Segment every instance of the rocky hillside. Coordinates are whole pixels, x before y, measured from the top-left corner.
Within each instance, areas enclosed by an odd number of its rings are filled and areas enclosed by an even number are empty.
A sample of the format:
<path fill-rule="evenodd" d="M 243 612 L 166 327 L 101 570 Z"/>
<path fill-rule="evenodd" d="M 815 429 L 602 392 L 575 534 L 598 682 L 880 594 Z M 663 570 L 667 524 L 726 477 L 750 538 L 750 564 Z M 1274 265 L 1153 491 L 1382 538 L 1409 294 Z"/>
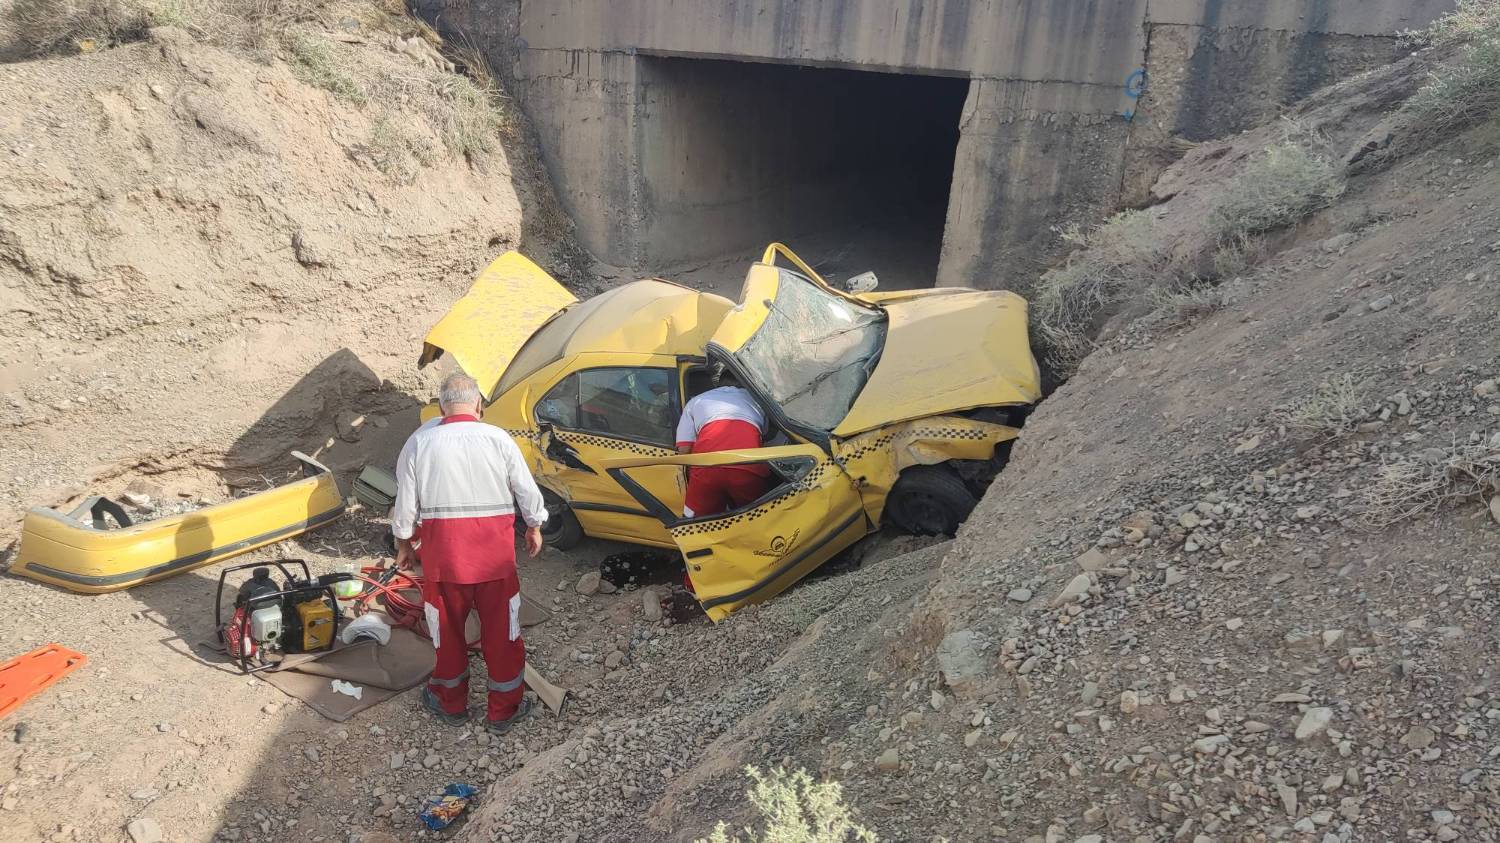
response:
<path fill-rule="evenodd" d="M 840 783 L 859 820 L 886 840 L 1207 841 L 1493 840 L 1500 836 L 1500 697 L 1496 539 L 1500 529 L 1500 164 L 1500 123 L 1471 120 L 1438 137 L 1393 128 L 1427 75 L 1416 58 L 1325 92 L 1291 114 L 1338 180 L 1286 226 L 1254 229 L 1253 253 L 1201 284 L 1118 298 L 1077 371 L 1032 417 L 1008 467 L 954 543 L 808 586 L 699 636 L 662 638 L 632 656 L 646 665 L 598 689 L 599 717 L 499 783 L 470 834 L 494 840 L 696 840 L 719 819 L 753 822 L 741 766 L 804 768 Z M 1241 196 L 1236 175 L 1286 145 L 1285 124 L 1195 148 L 1158 182 L 1152 255 L 1182 252 L 1188 266 L 1220 246 L 1203 221 Z"/>

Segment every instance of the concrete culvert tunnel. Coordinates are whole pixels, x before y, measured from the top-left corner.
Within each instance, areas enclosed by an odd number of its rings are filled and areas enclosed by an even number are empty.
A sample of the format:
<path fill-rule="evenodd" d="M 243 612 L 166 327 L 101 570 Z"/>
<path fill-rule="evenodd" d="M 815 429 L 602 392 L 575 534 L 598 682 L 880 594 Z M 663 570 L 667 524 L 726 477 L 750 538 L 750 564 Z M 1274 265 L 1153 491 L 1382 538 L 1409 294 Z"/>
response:
<path fill-rule="evenodd" d="M 884 290 L 933 286 L 937 273 L 967 79 L 713 60 L 657 57 L 640 61 L 646 100 L 641 113 L 643 208 L 642 264 L 664 270 L 726 258 L 723 283 L 737 285 L 745 257 L 774 239 L 789 243 L 831 281 L 874 270 Z M 717 288 L 716 277 L 698 278 Z"/>

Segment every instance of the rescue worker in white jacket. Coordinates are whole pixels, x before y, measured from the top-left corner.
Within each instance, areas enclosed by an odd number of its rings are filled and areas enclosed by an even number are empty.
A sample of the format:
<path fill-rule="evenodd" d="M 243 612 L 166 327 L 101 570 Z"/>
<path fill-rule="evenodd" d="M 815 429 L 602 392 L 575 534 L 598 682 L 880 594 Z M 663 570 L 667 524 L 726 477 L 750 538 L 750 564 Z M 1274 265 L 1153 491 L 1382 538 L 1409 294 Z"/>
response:
<path fill-rule="evenodd" d="M 409 568 L 419 553 L 424 577 L 423 598 L 426 624 L 436 651 L 436 666 L 422 694 L 425 705 L 444 722 L 457 726 L 468 719 L 469 650 L 464 626 L 471 609 L 478 612 L 488 688 L 488 727 L 503 733 L 529 711 L 531 701 L 524 696 L 525 649 L 519 621 L 520 593 L 515 554 L 515 516 L 518 511 L 526 525 L 526 550 L 534 558 L 543 546 L 540 528 L 547 518 L 543 498 L 514 441 L 500 428 L 480 422 L 482 397 L 474 379 L 458 373 L 443 380 L 438 404 L 444 416 L 422 425 L 405 443 L 397 464 L 397 495 L 392 514 L 392 529 L 398 545 L 397 564 Z"/>

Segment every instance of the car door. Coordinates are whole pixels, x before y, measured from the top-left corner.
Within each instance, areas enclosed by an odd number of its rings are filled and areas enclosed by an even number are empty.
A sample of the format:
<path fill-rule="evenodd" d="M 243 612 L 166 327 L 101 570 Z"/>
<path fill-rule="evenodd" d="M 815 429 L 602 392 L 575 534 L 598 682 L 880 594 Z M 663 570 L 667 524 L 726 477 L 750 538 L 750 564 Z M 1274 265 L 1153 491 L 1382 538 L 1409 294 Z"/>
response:
<path fill-rule="evenodd" d="M 653 458 L 614 459 L 603 463 L 608 472 L 639 504 L 659 520 L 683 556 L 696 595 L 709 617 L 717 623 L 739 607 L 775 596 L 871 530 L 856 485 L 825 451 L 806 443 L 772 447 Z M 666 501 L 647 488 L 651 472 L 669 469 L 751 464 L 767 463 L 772 471 L 766 492 L 746 506 L 714 515 L 683 518 L 681 500 Z"/>
<path fill-rule="evenodd" d="M 604 472 L 603 462 L 624 457 L 665 457 L 675 455 L 675 424 L 680 411 L 680 379 L 675 360 L 669 358 L 660 365 L 606 365 L 571 369 L 548 387 L 531 410 L 537 426 L 540 457 L 538 480 L 565 498 L 588 535 L 667 547 L 673 544 L 660 522 Z M 642 483 L 661 499 L 680 507 L 684 495 L 680 469 L 663 468 L 643 474 Z"/>

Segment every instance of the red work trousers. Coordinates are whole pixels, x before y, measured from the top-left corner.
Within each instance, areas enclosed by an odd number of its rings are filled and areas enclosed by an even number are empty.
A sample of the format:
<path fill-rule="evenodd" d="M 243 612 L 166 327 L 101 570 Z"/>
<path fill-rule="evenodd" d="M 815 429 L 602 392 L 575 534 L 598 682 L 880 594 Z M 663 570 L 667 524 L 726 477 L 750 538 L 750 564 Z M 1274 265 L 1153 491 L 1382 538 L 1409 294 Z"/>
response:
<path fill-rule="evenodd" d="M 514 715 L 524 695 L 525 648 L 520 625 L 520 593 L 518 575 L 513 570 L 502 579 L 470 584 L 426 581 L 423 596 L 427 625 L 436 649 L 436 665 L 427 685 L 447 712 L 457 714 L 467 710 L 469 678 L 469 646 L 465 633 L 465 623 L 472 609 L 477 611 L 481 628 L 480 647 L 486 667 L 488 695 L 488 718 L 493 721 L 507 719 Z"/>
<path fill-rule="evenodd" d="M 749 504 L 765 492 L 768 486 L 768 478 L 737 467 L 710 466 L 706 467 L 690 467 L 685 494 L 685 517 L 701 517 L 720 513 Z"/>

